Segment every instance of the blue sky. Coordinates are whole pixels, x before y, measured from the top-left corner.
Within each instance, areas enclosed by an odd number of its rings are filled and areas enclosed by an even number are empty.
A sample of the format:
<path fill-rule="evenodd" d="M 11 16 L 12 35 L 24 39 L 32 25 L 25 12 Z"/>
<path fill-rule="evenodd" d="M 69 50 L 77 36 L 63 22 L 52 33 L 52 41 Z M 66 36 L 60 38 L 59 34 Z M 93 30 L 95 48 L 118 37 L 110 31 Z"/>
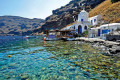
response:
<path fill-rule="evenodd" d="M 40 18 L 44 19 L 48 16 L 52 14 L 52 10 L 54 10 L 61 7 L 62 6 L 63 6 L 70 2 L 72 0 L 0 0 L 0 16 L 9 15 L 18 16 L 30 18 Z"/>

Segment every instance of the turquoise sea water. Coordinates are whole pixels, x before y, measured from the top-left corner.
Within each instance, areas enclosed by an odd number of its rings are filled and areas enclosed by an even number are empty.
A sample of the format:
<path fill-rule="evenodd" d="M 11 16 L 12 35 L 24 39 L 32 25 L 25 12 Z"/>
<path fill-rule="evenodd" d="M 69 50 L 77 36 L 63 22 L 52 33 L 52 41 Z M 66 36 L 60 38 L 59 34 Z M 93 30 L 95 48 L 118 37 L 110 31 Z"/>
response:
<path fill-rule="evenodd" d="M 81 43 L 76 41 L 62 42 L 64 41 L 54 41 L 44 42 L 43 39 L 42 41 L 43 37 L 39 37 L 28 39 L 23 39 L 23 37 L 0 37 L 0 80 L 120 80 L 120 56 L 106 56 L 102 54 L 103 52 L 93 48 L 89 44 L 85 43 Z M 11 57 L 7 57 L 10 55 L 11 55 Z"/>

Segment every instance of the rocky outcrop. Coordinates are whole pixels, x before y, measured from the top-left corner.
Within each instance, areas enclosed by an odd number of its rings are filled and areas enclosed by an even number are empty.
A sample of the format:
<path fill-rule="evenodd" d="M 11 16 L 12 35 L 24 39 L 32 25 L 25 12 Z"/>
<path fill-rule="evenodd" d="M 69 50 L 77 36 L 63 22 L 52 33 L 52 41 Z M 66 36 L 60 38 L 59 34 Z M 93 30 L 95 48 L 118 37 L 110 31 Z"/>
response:
<path fill-rule="evenodd" d="M 107 53 L 107 55 L 113 55 L 120 54 L 120 43 L 119 42 L 107 41 L 101 39 L 95 38 L 77 38 L 76 41 L 80 41 L 85 42 L 92 44 L 92 47 L 98 48 L 99 49 L 103 52 Z"/>
<path fill-rule="evenodd" d="M 46 23 L 43 25 L 42 25 L 41 29 L 38 29 L 38 31 L 40 31 L 52 29 L 60 29 L 64 27 L 69 24 L 74 22 L 75 19 L 76 21 L 79 13 L 83 8 L 82 9 L 82 4 L 85 4 L 86 8 L 86 9 L 88 12 L 93 8 L 105 0 L 72 0 L 71 3 L 70 1 L 68 5 L 67 3 L 67 5 L 60 8 L 52 11 L 54 13 L 52 15 L 46 18 Z"/>
<path fill-rule="evenodd" d="M 15 16 L 0 16 L 0 36 L 11 35 L 29 35 L 33 32 L 31 31 L 37 28 L 41 28 L 40 27 L 44 22 L 44 20 L 42 19 L 35 19 L 37 18 L 31 19 L 26 18 Z"/>

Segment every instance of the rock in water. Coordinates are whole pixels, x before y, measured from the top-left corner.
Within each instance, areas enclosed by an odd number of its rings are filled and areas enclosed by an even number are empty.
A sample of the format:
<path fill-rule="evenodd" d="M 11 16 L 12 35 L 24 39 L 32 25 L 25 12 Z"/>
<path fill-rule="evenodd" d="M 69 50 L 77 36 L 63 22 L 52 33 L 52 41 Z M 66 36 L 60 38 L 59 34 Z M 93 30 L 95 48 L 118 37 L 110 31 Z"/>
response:
<path fill-rule="evenodd" d="M 8 55 L 8 57 L 12 57 L 12 55 Z"/>

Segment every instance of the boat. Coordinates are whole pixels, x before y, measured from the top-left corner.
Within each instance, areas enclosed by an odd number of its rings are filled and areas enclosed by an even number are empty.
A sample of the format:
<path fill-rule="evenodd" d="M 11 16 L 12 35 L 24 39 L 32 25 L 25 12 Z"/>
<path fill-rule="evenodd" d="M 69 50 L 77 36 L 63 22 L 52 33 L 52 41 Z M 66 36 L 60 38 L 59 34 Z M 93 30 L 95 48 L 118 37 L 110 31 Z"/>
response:
<path fill-rule="evenodd" d="M 23 39 L 28 39 L 30 37 L 28 36 L 24 36 Z"/>
<path fill-rule="evenodd" d="M 67 41 L 75 41 L 77 39 L 75 38 L 67 38 Z"/>
<path fill-rule="evenodd" d="M 27 39 L 36 38 L 36 36 L 24 36 L 23 39 Z"/>
<path fill-rule="evenodd" d="M 46 41 L 54 41 L 61 40 L 61 38 L 46 38 Z"/>
<path fill-rule="evenodd" d="M 75 41 L 77 39 L 75 38 L 69 38 L 63 37 L 62 40 L 65 41 Z"/>

